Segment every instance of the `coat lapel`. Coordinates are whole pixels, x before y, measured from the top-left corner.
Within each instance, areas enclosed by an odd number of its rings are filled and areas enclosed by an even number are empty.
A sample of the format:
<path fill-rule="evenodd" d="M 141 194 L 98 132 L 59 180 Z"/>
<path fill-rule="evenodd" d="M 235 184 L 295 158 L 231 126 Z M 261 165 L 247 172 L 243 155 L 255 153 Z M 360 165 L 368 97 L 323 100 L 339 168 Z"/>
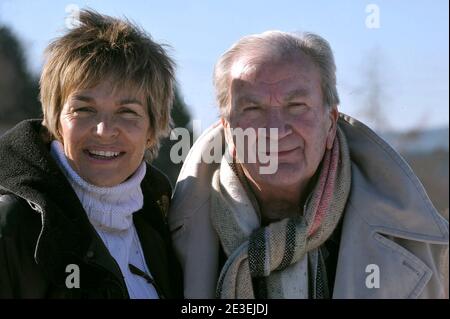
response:
<path fill-rule="evenodd" d="M 162 298 L 170 297 L 171 288 L 170 287 L 170 280 L 168 270 L 170 267 L 166 247 L 167 244 L 160 234 L 166 226 L 162 224 L 163 218 L 163 213 L 155 198 L 151 194 L 151 186 L 148 180 L 145 178 L 141 185 L 144 195 L 144 204 L 143 209 L 133 215 L 134 222 L 144 255 L 147 266 L 151 273 L 157 287 L 155 287 Z"/>
<path fill-rule="evenodd" d="M 400 245 L 381 233 L 375 228 L 368 226 L 360 217 L 353 207 L 349 207 L 345 216 L 340 246 L 333 297 L 339 299 L 345 298 L 392 299 L 417 298 L 420 294 L 434 272 L 417 257 Z"/>

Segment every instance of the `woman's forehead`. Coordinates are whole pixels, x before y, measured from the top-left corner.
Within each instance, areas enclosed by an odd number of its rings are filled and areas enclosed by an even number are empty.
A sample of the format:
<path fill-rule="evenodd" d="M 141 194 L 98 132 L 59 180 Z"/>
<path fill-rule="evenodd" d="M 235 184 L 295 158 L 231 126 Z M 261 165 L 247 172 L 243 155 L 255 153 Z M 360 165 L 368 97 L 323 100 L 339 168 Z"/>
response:
<path fill-rule="evenodd" d="M 69 96 L 70 97 L 77 95 L 85 95 L 90 96 L 94 98 L 97 97 L 114 96 L 122 98 L 132 98 L 141 100 L 145 100 L 145 94 L 144 89 L 140 87 L 135 83 L 131 81 L 121 81 L 112 79 L 108 79 L 102 80 L 96 82 L 78 86 L 70 91 Z"/>

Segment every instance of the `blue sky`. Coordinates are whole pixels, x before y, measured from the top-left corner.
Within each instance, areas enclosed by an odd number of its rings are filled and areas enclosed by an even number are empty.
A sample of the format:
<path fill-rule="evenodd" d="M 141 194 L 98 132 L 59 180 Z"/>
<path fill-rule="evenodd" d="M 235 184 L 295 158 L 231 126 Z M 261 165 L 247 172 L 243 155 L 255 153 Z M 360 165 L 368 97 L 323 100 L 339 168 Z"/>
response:
<path fill-rule="evenodd" d="M 287 31 L 308 31 L 320 34 L 329 41 L 334 51 L 338 70 L 338 87 L 341 98 L 340 110 L 354 116 L 377 128 L 403 130 L 415 127 L 423 128 L 448 126 L 449 120 L 449 9 L 447 0 L 344 1 L 318 0 L 314 1 L 286 0 L 270 1 L 254 0 L 130 1 L 50 1 L 0 0 L 0 23 L 10 26 L 23 42 L 30 68 L 38 74 L 42 64 L 42 53 L 48 43 L 66 30 L 65 23 L 68 5 L 74 4 L 81 8 L 88 6 L 102 13 L 120 17 L 125 16 L 137 23 L 151 34 L 155 40 L 172 45 L 170 53 L 177 61 L 177 77 L 181 91 L 193 117 L 202 121 L 203 129 L 216 120 L 218 116 L 212 85 L 212 70 L 217 58 L 229 47 L 242 36 L 272 29 Z M 383 117 L 377 122 L 366 114 L 367 104 L 365 98 L 368 80 L 367 69 L 375 65 L 382 90 L 381 110 Z M 367 28 L 366 19 L 373 12 L 365 12 L 368 4 L 375 4 L 379 10 L 379 28 Z"/>

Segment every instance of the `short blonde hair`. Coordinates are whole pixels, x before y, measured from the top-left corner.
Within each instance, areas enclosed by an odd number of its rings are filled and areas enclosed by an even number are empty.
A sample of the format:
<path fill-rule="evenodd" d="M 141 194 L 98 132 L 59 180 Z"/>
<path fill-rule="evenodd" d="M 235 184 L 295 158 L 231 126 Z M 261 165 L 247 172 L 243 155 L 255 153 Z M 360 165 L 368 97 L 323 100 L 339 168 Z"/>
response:
<path fill-rule="evenodd" d="M 60 140 L 59 127 L 59 118 L 63 105 L 71 92 L 78 89 L 91 88 L 107 77 L 113 80 L 116 87 L 123 86 L 134 88 L 145 95 L 150 121 L 150 131 L 153 143 L 149 150 L 150 159 L 156 158 L 159 149 L 160 139 L 168 135 L 172 121 L 170 115 L 173 102 L 175 81 L 174 73 L 175 64 L 165 51 L 164 46 L 153 41 L 150 35 L 127 20 L 122 20 L 100 14 L 91 10 L 81 10 L 79 18 L 79 25 L 54 41 L 45 50 L 46 60 L 40 80 L 40 97 L 43 113 L 43 124 L 48 130 L 52 137 Z"/>

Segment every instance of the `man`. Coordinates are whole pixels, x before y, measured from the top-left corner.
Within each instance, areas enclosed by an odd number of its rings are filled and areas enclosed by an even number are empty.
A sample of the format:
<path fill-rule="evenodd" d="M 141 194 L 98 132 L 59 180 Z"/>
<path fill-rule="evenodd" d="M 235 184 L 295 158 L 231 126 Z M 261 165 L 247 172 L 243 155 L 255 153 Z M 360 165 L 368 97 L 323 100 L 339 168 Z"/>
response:
<path fill-rule="evenodd" d="M 443 279 L 448 270 L 448 223 L 436 211 L 419 181 L 404 160 L 386 143 L 366 126 L 354 119 L 338 112 L 339 100 L 336 85 L 334 57 L 328 43 L 322 38 L 313 34 L 298 36 L 280 32 L 267 32 L 243 38 L 222 55 L 215 68 L 214 83 L 222 120 L 203 134 L 196 142 L 185 161 L 176 186 L 169 221 L 176 249 L 184 270 L 185 298 L 444 298 L 448 289 Z M 212 164 L 203 160 L 217 139 L 226 141 L 223 156 Z M 276 170 L 270 173 L 264 172 L 263 155 L 275 156 Z M 239 144 L 238 130 L 255 133 Z M 250 161 L 251 154 L 259 155 L 256 161 Z M 261 129 L 275 129 L 263 135 Z M 275 148 L 263 148 L 275 141 Z"/>

